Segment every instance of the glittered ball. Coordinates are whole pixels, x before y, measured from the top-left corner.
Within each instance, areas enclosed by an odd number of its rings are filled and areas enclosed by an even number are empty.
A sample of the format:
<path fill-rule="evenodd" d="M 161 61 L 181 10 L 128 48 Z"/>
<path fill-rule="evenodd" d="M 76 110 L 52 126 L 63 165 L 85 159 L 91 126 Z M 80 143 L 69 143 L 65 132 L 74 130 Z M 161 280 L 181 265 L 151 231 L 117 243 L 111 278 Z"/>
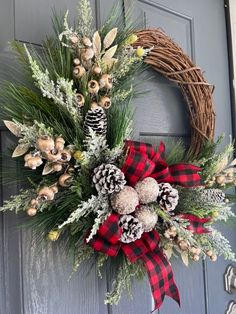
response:
<path fill-rule="evenodd" d="M 156 224 L 158 219 L 157 215 L 150 207 L 146 206 L 140 206 L 140 208 L 135 212 L 135 216 L 143 226 L 144 232 L 149 232 L 154 228 Z"/>
<path fill-rule="evenodd" d="M 136 208 L 139 204 L 139 201 L 137 192 L 132 187 L 128 186 L 124 186 L 124 187 L 120 192 L 112 194 L 111 199 L 111 205 L 114 211 L 115 210 L 117 213 L 122 214 L 128 214 L 134 212 Z"/>
<path fill-rule="evenodd" d="M 138 194 L 140 203 L 143 204 L 147 204 L 153 202 L 155 202 L 159 194 L 159 186 L 155 179 L 151 178 L 152 177 L 148 177 L 143 180 L 138 182 L 135 186 L 135 189 Z"/>

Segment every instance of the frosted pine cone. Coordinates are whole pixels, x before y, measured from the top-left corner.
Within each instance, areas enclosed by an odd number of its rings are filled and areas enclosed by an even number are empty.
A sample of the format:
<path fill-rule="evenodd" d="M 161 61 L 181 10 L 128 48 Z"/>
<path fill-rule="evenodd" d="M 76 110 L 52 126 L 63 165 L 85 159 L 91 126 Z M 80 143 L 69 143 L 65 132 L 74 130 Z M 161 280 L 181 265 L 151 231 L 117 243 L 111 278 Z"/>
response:
<path fill-rule="evenodd" d="M 140 239 L 144 231 L 142 225 L 137 218 L 136 218 L 131 215 L 122 215 L 119 222 L 120 226 L 121 227 L 123 231 L 120 241 L 124 243 L 128 243 L 136 241 L 138 239 Z"/>
<path fill-rule="evenodd" d="M 94 169 L 93 183 L 94 183 L 98 193 L 105 194 L 111 194 L 115 192 L 117 193 L 121 191 L 124 187 L 126 183 L 124 174 L 119 168 L 112 164 L 101 164 L 101 165 Z"/>
<path fill-rule="evenodd" d="M 87 113 L 85 117 L 84 127 L 84 131 L 86 136 L 89 136 L 90 130 L 89 132 L 90 127 L 97 135 L 106 135 L 107 129 L 107 120 L 106 115 L 103 108 L 99 107 L 94 107 L 96 108 L 91 108 Z"/>
<path fill-rule="evenodd" d="M 200 193 L 200 197 L 206 202 L 213 203 L 217 204 L 226 202 L 226 196 L 224 192 L 222 190 L 218 189 L 202 189 Z"/>
<path fill-rule="evenodd" d="M 178 194 L 178 190 L 177 190 L 174 188 L 168 183 L 163 183 L 159 184 L 159 195 L 157 199 L 157 201 L 162 209 L 169 211 L 173 211 L 176 207 L 178 203 L 179 196 Z"/>

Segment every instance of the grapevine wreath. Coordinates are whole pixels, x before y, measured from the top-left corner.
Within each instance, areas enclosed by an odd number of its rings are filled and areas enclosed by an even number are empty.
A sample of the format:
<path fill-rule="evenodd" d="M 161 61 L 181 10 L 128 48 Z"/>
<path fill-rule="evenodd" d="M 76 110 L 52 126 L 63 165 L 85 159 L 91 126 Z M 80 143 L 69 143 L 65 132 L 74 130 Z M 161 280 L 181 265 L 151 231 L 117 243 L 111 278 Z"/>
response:
<path fill-rule="evenodd" d="M 16 179 L 24 184 L 22 190 L 3 204 L 1 211 L 22 211 L 32 217 L 29 223 L 39 241 L 45 238 L 52 241 L 63 239 L 74 259 L 75 272 L 82 262 L 95 259 L 99 276 L 102 268 L 108 263 L 115 265 L 115 277 L 113 290 L 107 293 L 105 303 L 115 304 L 119 301 L 122 288 L 129 288 L 131 279 L 147 273 L 154 298 L 155 309 L 160 307 L 166 294 L 181 303 L 169 260 L 174 256 L 180 256 L 185 264 L 207 258 L 214 261 L 221 255 L 230 260 L 236 260 L 228 241 L 214 226 L 215 222 L 233 220 L 235 216 L 231 209 L 231 197 L 222 191 L 236 184 L 233 155 L 233 145 L 229 144 L 221 153 L 215 151 L 220 141 L 213 142 L 215 122 L 212 100 L 212 86 L 205 81 L 201 71 L 168 36 L 158 29 L 138 30 L 129 20 L 129 15 L 124 25 L 122 13 L 115 7 L 105 24 L 97 31 L 93 30 L 92 8 L 87 0 L 80 0 L 74 28 L 67 25 L 68 11 L 64 17 L 54 15 L 53 20 L 55 36 L 44 41 L 39 51 L 28 45 L 13 41 L 12 46 L 21 65 L 21 73 L 25 77 L 24 82 L 2 82 L 1 95 L 2 111 L 5 125 L 18 139 L 18 144 L 11 153 L 17 164 L 17 172 L 9 166 L 4 181 Z M 165 155 L 165 145 L 162 141 L 158 147 L 132 140 L 132 100 L 139 91 L 137 77 L 148 65 L 178 84 L 186 101 L 192 130 L 189 152 L 181 141 L 169 146 Z"/>

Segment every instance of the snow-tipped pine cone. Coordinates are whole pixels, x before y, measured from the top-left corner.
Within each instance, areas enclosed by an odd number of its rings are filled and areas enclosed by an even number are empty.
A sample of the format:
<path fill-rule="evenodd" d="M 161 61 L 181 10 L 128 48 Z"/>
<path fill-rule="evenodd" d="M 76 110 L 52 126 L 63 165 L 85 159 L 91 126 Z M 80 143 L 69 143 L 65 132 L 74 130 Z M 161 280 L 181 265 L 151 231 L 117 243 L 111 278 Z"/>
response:
<path fill-rule="evenodd" d="M 119 222 L 120 226 L 122 229 L 122 235 L 120 239 L 120 241 L 124 243 L 128 243 L 136 241 L 138 239 L 140 239 L 144 231 L 143 228 L 142 223 L 139 222 L 139 220 L 131 215 L 122 215 Z"/>
<path fill-rule="evenodd" d="M 119 168 L 112 164 L 101 164 L 101 165 L 94 169 L 93 182 L 95 185 L 97 192 L 103 194 L 111 194 L 115 192 L 117 193 L 121 191 L 124 187 L 126 183 L 124 174 Z"/>
<path fill-rule="evenodd" d="M 97 135 L 104 135 L 105 137 L 107 130 L 107 118 L 104 109 L 100 107 L 95 107 L 97 108 L 92 108 L 89 110 L 88 111 L 85 117 L 84 127 L 84 131 L 86 136 L 89 136 L 90 131 L 90 127 Z"/>
<path fill-rule="evenodd" d="M 159 194 L 157 200 L 157 201 L 162 209 L 168 211 L 173 211 L 176 207 L 178 203 L 179 196 L 178 194 L 178 190 L 174 188 L 168 183 L 160 183 L 159 186 Z"/>

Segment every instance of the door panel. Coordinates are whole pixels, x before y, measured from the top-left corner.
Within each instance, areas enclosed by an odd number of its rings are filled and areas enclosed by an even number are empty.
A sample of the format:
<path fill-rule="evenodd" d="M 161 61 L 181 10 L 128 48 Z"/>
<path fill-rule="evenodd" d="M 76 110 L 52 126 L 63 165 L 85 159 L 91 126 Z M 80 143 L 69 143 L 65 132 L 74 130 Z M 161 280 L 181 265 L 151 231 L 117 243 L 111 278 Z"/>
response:
<path fill-rule="evenodd" d="M 89 265 L 84 265 L 78 274 L 74 275 L 71 281 L 67 281 L 70 275 L 71 265 L 64 253 L 57 243 L 49 243 L 42 249 L 33 243 L 30 230 L 22 232 L 15 227 L 20 220 L 12 214 L 1 215 L 0 226 L 1 230 L 0 253 L 0 313 L 15 314 L 114 314 L 122 313 L 133 314 L 147 314 L 153 306 L 149 285 L 147 280 L 142 283 L 134 281 L 133 300 L 124 295 L 118 306 L 105 306 L 103 302 L 106 290 L 111 288 L 109 268 L 103 280 L 97 279 L 94 267 L 88 274 Z M 216 86 L 214 96 L 217 115 L 217 134 L 226 133 L 225 143 L 231 133 L 231 118 L 226 33 L 223 0 L 134 0 L 135 17 L 140 15 L 146 27 L 160 27 L 178 43 L 196 62 L 204 70 L 207 80 Z M 177 86 L 150 70 L 138 79 L 145 82 L 139 87 L 151 91 L 135 101 L 135 138 L 155 144 L 161 139 L 167 141 L 181 137 L 187 142 L 189 138 L 189 127 L 184 100 Z M 182 305 L 180 309 L 168 297 L 159 313 L 164 314 L 223 314 L 231 297 L 223 291 L 223 274 L 227 263 L 221 259 L 216 263 L 191 265 L 188 269 L 180 261 L 172 260 L 175 277 L 181 293 Z M 6 46 L 7 41 L 14 38 L 26 42 L 39 44 L 44 35 L 50 31 L 50 21 L 51 9 L 54 5 L 59 9 L 69 8 L 72 17 L 76 14 L 75 7 L 78 0 L 38 0 L 2 0 L 0 4 L 0 61 L 5 62 L 5 55 L 10 56 Z M 97 26 L 103 22 L 115 0 L 92 0 L 93 9 L 96 15 Z M 1 149 L 5 149 L 12 139 L 5 130 L 1 128 Z M 2 187 L 2 199 L 16 191 L 17 187 Z M 230 229 L 227 233 L 228 238 L 235 243 L 236 230 Z M 130 0 L 119 0 L 120 5 L 124 7 L 124 13 L 130 5 Z M 6 70 L 0 64 L 0 77 L 6 77 Z M 146 82 L 147 75 L 153 77 Z"/>

